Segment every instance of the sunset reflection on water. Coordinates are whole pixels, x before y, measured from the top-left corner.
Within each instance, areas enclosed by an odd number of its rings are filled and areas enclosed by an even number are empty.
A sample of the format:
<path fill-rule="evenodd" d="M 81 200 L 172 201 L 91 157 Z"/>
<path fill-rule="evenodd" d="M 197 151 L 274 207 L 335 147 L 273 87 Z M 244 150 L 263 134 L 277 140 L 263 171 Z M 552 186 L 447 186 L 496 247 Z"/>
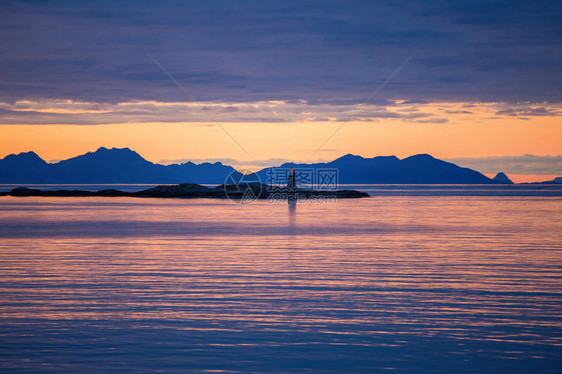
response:
<path fill-rule="evenodd" d="M 562 197 L 423 196 L 385 196 L 323 204 L 299 204 L 295 207 L 258 201 L 247 205 L 208 199 L 187 200 L 116 198 L 0 198 L 0 353 L 4 358 L 0 364 L 5 370 L 43 368 L 54 371 L 164 370 L 301 371 L 397 371 L 438 370 L 523 371 L 533 369 L 556 372 L 562 363 Z"/>

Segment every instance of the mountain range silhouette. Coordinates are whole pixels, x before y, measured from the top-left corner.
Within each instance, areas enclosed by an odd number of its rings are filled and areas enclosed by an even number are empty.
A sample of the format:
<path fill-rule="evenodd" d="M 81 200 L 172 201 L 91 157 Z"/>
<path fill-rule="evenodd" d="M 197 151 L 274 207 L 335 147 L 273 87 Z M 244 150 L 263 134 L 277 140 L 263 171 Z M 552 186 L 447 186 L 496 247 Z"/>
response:
<path fill-rule="evenodd" d="M 279 168 L 314 168 L 338 169 L 339 184 L 498 184 L 504 182 L 492 180 L 479 172 L 468 168 L 460 167 L 454 164 L 437 159 L 427 154 L 420 154 L 401 159 L 394 156 L 379 156 L 371 158 L 365 158 L 356 155 L 348 154 L 330 162 L 310 164 L 286 163 Z M 261 180 L 267 180 L 268 168 L 257 172 Z"/>
<path fill-rule="evenodd" d="M 146 160 L 137 153 L 127 148 L 118 149 L 101 147 L 97 150 L 72 158 L 54 163 L 47 163 L 34 152 L 29 152 L 9 155 L 0 160 L 0 183 L 13 183 L 94 184 L 127 183 L 180 183 L 223 184 L 228 176 L 234 173 L 235 179 L 239 179 L 241 175 L 232 167 L 219 162 L 196 164 L 189 162 L 181 164 L 166 165 L 156 164 Z M 330 168 L 338 170 L 339 184 L 490 184 L 507 183 L 501 180 L 493 180 L 474 170 L 443 161 L 426 154 L 420 154 L 401 159 L 394 156 L 381 156 L 369 158 L 348 154 L 330 162 L 309 164 L 285 163 L 279 168 Z M 268 183 L 268 171 L 275 168 L 266 168 L 256 173 L 263 183 Z"/>
<path fill-rule="evenodd" d="M 34 152 L 21 153 L 17 155 L 9 155 L 0 161 L 0 183 L 19 183 L 94 184 L 127 183 L 173 183 L 196 182 L 214 184 L 224 183 L 225 178 L 231 173 L 237 173 L 235 169 L 219 162 L 215 163 L 203 163 L 198 165 L 191 162 L 181 164 L 165 165 L 156 164 L 146 160 L 137 153 L 127 148 L 120 149 L 116 148 L 109 149 L 102 147 L 96 151 L 51 164 L 44 161 Z"/>

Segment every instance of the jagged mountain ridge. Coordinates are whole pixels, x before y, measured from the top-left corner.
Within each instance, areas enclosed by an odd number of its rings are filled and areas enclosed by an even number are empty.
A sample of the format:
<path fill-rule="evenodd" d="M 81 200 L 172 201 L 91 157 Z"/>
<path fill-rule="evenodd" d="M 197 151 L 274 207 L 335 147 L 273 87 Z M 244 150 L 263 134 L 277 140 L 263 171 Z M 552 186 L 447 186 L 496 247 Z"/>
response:
<path fill-rule="evenodd" d="M 339 184 L 496 184 L 497 182 L 472 169 L 460 167 L 454 164 L 440 160 L 426 154 L 420 154 L 401 159 L 394 156 L 379 156 L 371 158 L 364 158 L 360 156 L 349 154 L 327 163 L 306 164 L 286 163 L 279 168 L 324 168 L 328 169 L 333 168 L 338 170 Z M 268 173 L 272 174 L 270 170 L 276 168 L 265 168 L 257 173 L 261 180 L 268 184 Z"/>
<path fill-rule="evenodd" d="M 74 183 L 78 184 L 115 183 L 176 183 L 195 182 L 213 184 L 223 183 L 226 177 L 231 173 L 238 174 L 235 169 L 219 162 L 196 164 L 189 162 L 181 164 L 165 165 L 155 164 L 146 160 L 137 153 L 127 148 L 120 149 L 116 148 L 109 149 L 102 147 L 96 151 L 51 164 L 45 162 L 33 152 L 21 153 L 17 155 L 9 155 L 0 161 L 0 183 Z"/>
<path fill-rule="evenodd" d="M 233 167 L 218 162 L 197 164 L 191 162 L 169 165 L 156 164 L 146 160 L 136 152 L 126 148 L 119 149 L 102 147 L 98 150 L 52 164 L 46 162 L 33 152 L 21 153 L 17 155 L 10 155 L 0 160 L 0 183 L 48 183 L 61 184 L 66 183 L 87 184 L 110 183 L 152 183 L 156 184 L 169 183 L 177 184 L 182 183 L 217 184 L 225 183 L 227 177 L 233 172 L 236 180 L 241 176 Z M 499 183 L 474 170 L 443 161 L 426 154 L 415 155 L 402 159 L 392 156 L 380 156 L 369 158 L 348 154 L 330 162 L 309 164 L 285 163 L 279 168 L 330 168 L 338 170 L 339 184 L 492 184 Z M 276 168 L 265 168 L 256 173 L 259 177 L 262 183 L 268 183 L 268 172 Z"/>

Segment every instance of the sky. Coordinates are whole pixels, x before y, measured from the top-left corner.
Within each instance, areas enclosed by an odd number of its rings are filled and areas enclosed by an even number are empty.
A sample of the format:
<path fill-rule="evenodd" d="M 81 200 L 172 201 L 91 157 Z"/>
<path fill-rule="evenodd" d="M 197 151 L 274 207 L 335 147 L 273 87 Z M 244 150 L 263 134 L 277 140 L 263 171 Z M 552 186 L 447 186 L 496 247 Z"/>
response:
<path fill-rule="evenodd" d="M 60 160 L 104 147 L 130 147 L 152 162 L 174 163 L 184 160 L 226 160 L 238 167 L 258 168 L 290 160 L 302 162 L 334 159 L 348 153 L 371 157 L 379 155 L 411 156 L 422 152 L 491 174 L 502 170 L 520 181 L 544 180 L 562 173 L 562 3 L 551 1 L 427 1 L 420 2 L 388 1 L 179 1 L 145 2 L 98 1 L 88 2 L 61 1 L 1 2 L 0 13 L 0 156 L 32 150 L 47 160 Z"/>

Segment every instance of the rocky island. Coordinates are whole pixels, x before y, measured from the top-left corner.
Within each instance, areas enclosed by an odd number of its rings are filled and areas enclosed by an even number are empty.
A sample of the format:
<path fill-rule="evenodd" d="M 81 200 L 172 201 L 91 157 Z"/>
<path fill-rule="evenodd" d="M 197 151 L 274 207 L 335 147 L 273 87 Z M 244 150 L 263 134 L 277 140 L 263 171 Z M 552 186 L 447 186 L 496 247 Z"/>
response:
<path fill-rule="evenodd" d="M 215 198 L 241 200 L 250 194 L 252 199 L 268 199 L 274 196 L 282 196 L 301 199 L 322 197 L 339 198 L 354 198 L 369 197 L 367 193 L 354 190 L 333 190 L 335 191 L 304 189 L 299 188 L 293 189 L 256 183 L 248 183 L 232 185 L 221 185 L 214 187 L 209 187 L 197 184 L 186 183 L 177 185 L 162 185 L 136 192 L 127 192 L 114 189 L 107 189 L 96 191 L 72 190 L 48 190 L 32 189 L 25 187 L 17 187 L 8 192 L 0 192 L 0 196 L 35 196 L 58 197 L 90 197 L 94 196 L 105 197 L 134 197 L 157 198 Z"/>

